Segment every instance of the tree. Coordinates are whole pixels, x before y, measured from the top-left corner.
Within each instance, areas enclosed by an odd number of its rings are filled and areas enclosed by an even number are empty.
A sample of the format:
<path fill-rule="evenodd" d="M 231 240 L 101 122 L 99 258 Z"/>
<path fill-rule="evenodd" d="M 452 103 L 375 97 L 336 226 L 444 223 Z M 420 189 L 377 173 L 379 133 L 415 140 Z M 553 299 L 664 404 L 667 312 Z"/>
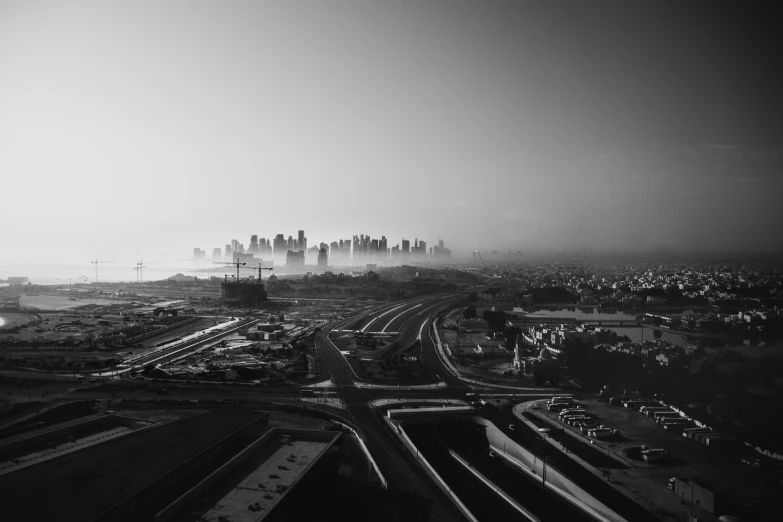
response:
<path fill-rule="evenodd" d="M 478 301 L 478 297 L 477 293 L 473 292 L 474 293 L 470 293 L 467 298 L 467 301 L 471 303 L 474 303 Z"/>
<path fill-rule="evenodd" d="M 468 306 L 463 312 L 463 317 L 467 319 L 473 318 L 477 317 L 477 313 L 476 308 L 475 306 Z"/>
<path fill-rule="evenodd" d="M 522 332 L 520 328 L 515 326 L 510 328 L 506 332 L 506 338 L 504 343 L 504 347 L 508 350 L 513 351 L 516 346 L 517 339 L 521 336 Z"/>
<path fill-rule="evenodd" d="M 485 310 L 482 316 L 489 326 L 495 330 L 503 330 L 505 326 L 506 319 L 504 311 L 499 311 Z"/>

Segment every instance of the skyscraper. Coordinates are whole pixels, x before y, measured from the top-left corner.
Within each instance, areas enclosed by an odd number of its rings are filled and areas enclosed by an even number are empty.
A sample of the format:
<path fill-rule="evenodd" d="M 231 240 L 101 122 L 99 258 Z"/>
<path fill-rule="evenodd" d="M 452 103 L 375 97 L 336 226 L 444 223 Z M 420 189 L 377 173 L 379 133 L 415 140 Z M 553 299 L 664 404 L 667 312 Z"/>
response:
<path fill-rule="evenodd" d="M 302 251 L 306 251 L 307 249 L 307 240 L 305 236 L 305 231 L 303 230 L 299 230 L 298 233 L 298 249 Z"/>
<path fill-rule="evenodd" d="M 317 262 L 319 269 L 325 270 L 328 266 L 328 256 L 326 248 L 322 247 L 319 252 Z"/>

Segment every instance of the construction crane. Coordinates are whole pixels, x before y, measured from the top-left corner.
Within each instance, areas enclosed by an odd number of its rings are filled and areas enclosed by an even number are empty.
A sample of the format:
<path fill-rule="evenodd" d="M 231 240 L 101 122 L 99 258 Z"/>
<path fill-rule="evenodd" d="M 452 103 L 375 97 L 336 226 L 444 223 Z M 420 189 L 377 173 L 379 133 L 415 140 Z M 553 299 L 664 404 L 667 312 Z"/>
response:
<path fill-rule="evenodd" d="M 236 279 L 238 283 L 239 280 L 239 271 L 240 267 L 245 265 L 248 263 L 242 262 L 237 259 L 238 260 L 236 260 L 232 262 L 213 262 L 214 264 L 229 265 L 236 266 L 237 272 Z"/>
<path fill-rule="evenodd" d="M 262 267 L 261 263 L 260 262 L 258 267 L 246 267 L 246 268 L 254 271 L 258 271 L 258 281 L 256 282 L 260 283 L 262 279 L 262 270 L 273 270 L 273 268 L 269 267 Z"/>
<path fill-rule="evenodd" d="M 141 282 L 142 284 L 143 282 L 143 269 L 147 267 L 143 263 L 143 261 L 139 261 L 134 268 L 137 272 L 137 283 Z"/>
<path fill-rule="evenodd" d="M 95 282 L 97 286 L 98 280 L 98 265 L 104 263 L 105 263 L 105 261 L 101 261 L 96 258 L 94 261 L 90 261 L 92 262 L 90 263 L 95 265 Z"/>

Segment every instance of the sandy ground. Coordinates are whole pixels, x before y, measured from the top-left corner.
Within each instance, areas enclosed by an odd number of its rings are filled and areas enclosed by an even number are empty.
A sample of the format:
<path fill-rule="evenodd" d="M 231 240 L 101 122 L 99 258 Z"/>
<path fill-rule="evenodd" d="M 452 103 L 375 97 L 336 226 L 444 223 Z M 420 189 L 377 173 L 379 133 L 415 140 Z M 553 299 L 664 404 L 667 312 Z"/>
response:
<path fill-rule="evenodd" d="M 16 326 L 25 324 L 31 321 L 32 317 L 26 314 L 13 313 L 7 312 L 3 312 L 3 314 L 0 318 L 0 328 L 6 327 L 7 328 L 12 328 Z"/>
<path fill-rule="evenodd" d="M 20 306 L 23 307 L 45 310 L 65 310 L 87 305 L 91 304 L 108 305 L 115 303 L 127 303 L 127 301 L 105 299 L 101 298 L 77 298 L 72 302 L 69 297 L 63 296 L 35 295 L 29 296 L 21 296 L 20 301 Z"/>

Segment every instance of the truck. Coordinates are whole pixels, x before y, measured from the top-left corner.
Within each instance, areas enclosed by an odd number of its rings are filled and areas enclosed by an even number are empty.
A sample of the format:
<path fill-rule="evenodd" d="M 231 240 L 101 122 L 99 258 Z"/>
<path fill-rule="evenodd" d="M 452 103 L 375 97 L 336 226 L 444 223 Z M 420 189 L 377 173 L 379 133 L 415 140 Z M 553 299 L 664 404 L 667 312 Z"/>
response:
<path fill-rule="evenodd" d="M 715 449 L 732 449 L 740 447 L 743 443 L 735 437 L 731 436 L 719 436 L 717 437 L 710 437 L 706 438 L 705 443 L 708 446 Z"/>
<path fill-rule="evenodd" d="M 716 436 L 722 434 L 719 432 L 715 431 L 711 431 L 709 432 L 705 432 L 699 433 L 694 436 L 694 439 L 696 442 L 704 444 L 705 443 L 705 439 L 711 436 Z"/>
<path fill-rule="evenodd" d="M 616 430 L 611 429 L 602 427 L 600 428 L 595 428 L 588 431 L 588 435 L 592 437 L 597 439 L 601 439 L 610 437 L 615 434 Z"/>
<path fill-rule="evenodd" d="M 599 422 L 591 420 L 587 420 L 579 423 L 579 429 L 581 433 L 586 434 L 591 430 L 599 427 Z"/>
<path fill-rule="evenodd" d="M 586 410 L 582 408 L 569 408 L 560 411 L 558 417 L 562 418 L 568 415 L 577 414 L 583 414 L 587 411 Z"/>
<path fill-rule="evenodd" d="M 649 462 L 657 461 L 662 460 L 667 456 L 666 450 L 662 449 L 649 449 L 640 452 L 644 461 Z"/>
<path fill-rule="evenodd" d="M 656 422 L 661 423 L 663 419 L 667 418 L 672 419 L 677 418 L 681 418 L 678 413 L 670 410 L 666 411 L 660 411 L 654 412 L 653 417 Z"/>
<path fill-rule="evenodd" d="M 675 419 L 669 420 L 667 419 L 662 422 L 664 429 L 669 430 L 678 431 L 684 428 L 684 427 L 692 425 L 692 423 L 685 419 Z"/>
<path fill-rule="evenodd" d="M 657 411 L 670 411 L 670 409 L 666 407 L 662 406 L 658 406 L 644 405 L 639 408 L 640 412 L 648 416 L 652 416 L 653 413 Z"/>
<path fill-rule="evenodd" d="M 700 433 L 704 433 L 712 431 L 712 428 L 702 427 L 695 427 L 691 428 L 685 428 L 683 431 L 683 436 L 690 439 L 694 438 L 696 434 Z"/>

